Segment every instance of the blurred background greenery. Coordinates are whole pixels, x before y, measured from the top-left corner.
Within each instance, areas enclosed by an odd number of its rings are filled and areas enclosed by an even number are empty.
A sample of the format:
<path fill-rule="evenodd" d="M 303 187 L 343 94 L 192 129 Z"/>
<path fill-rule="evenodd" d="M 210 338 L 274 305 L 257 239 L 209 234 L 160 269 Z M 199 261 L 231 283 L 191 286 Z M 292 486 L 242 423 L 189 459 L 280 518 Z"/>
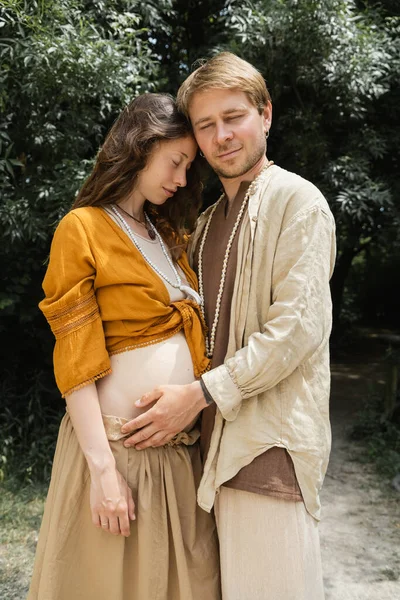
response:
<path fill-rule="evenodd" d="M 313 181 L 324 192 L 337 219 L 338 259 L 332 283 L 335 322 L 333 350 L 349 345 L 357 325 L 396 331 L 400 326 L 397 291 L 400 268 L 399 210 L 400 206 L 399 158 L 400 136 L 400 4 L 395 0 L 368 1 L 336 0 L 89 0 L 0 0 L 0 264 L 2 280 L 0 295 L 1 367 L 0 394 L 0 477 L 14 473 L 25 482 L 48 479 L 58 423 L 63 407 L 52 376 L 52 334 L 36 305 L 42 297 L 41 285 L 54 227 L 69 208 L 106 133 L 123 106 L 138 93 L 163 90 L 174 94 L 196 59 L 229 49 L 253 63 L 264 75 L 273 99 L 274 117 L 267 155 L 278 164 Z M 215 180 L 210 179 L 205 196 L 205 205 L 215 201 Z"/>

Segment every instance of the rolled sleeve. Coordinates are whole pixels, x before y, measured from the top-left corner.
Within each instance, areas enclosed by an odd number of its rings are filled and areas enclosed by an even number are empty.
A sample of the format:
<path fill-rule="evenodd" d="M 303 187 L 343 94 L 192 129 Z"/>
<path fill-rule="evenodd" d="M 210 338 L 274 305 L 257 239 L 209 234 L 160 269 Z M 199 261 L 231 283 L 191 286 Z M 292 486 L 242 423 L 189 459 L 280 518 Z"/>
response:
<path fill-rule="evenodd" d="M 241 391 L 235 384 L 225 364 L 224 364 L 202 375 L 202 378 L 209 392 L 221 413 L 224 419 L 230 421 L 235 419 L 240 407 L 242 399 Z"/>
<path fill-rule="evenodd" d="M 51 248 L 49 264 L 43 284 L 45 298 L 39 305 L 51 328 L 56 340 L 53 357 L 56 382 L 63 397 L 110 373 L 110 360 L 106 347 L 103 326 L 94 290 L 95 260 L 84 228 L 76 215 L 69 213 L 60 223 L 55 233 Z"/>
<path fill-rule="evenodd" d="M 275 254 L 272 278 L 272 302 L 265 322 L 260 331 L 254 332 L 249 336 L 247 345 L 239 350 L 221 366 L 203 376 L 205 383 L 223 416 L 226 420 L 234 420 L 243 401 L 271 389 L 288 376 L 305 360 L 310 357 L 329 336 L 331 325 L 331 302 L 329 282 L 332 273 L 335 254 L 334 220 L 331 214 L 317 205 L 300 214 L 288 224 L 280 236 Z M 261 277 L 262 273 L 256 273 L 253 277 Z"/>

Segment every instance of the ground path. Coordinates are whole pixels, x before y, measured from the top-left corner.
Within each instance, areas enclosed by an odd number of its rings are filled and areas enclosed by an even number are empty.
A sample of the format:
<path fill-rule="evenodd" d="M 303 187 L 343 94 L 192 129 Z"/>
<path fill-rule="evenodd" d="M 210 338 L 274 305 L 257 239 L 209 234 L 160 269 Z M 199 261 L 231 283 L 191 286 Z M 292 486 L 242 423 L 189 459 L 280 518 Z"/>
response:
<path fill-rule="evenodd" d="M 372 465 L 364 462 L 365 446 L 350 439 L 349 435 L 358 411 L 362 406 L 367 395 L 372 393 L 377 386 L 384 386 L 383 368 L 379 364 L 368 361 L 360 363 L 346 361 L 346 364 L 332 364 L 332 375 L 331 415 L 333 435 L 333 444 L 330 462 L 322 493 L 323 515 L 320 528 L 326 600 L 400 600 L 400 494 L 391 490 L 390 486 L 379 477 Z"/>

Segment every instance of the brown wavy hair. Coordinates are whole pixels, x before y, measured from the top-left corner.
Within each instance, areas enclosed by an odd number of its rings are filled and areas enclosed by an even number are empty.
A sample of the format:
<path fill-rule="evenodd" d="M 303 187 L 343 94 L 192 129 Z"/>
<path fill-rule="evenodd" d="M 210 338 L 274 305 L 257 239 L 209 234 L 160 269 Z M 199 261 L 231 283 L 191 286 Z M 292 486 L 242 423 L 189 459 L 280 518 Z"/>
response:
<path fill-rule="evenodd" d="M 125 108 L 112 127 L 99 151 L 91 174 L 85 182 L 76 199 L 72 208 L 91 206 L 104 206 L 120 202 L 132 192 L 139 173 L 145 168 L 150 156 L 160 142 L 193 135 L 190 122 L 177 108 L 175 101 L 169 94 L 147 93 L 137 97 Z M 188 232 L 192 230 L 200 208 L 202 185 L 200 179 L 198 155 L 187 173 L 187 187 L 181 188 L 161 206 L 155 206 L 146 200 L 144 207 L 156 227 L 170 248 L 174 258 L 179 259 L 186 242 Z"/>

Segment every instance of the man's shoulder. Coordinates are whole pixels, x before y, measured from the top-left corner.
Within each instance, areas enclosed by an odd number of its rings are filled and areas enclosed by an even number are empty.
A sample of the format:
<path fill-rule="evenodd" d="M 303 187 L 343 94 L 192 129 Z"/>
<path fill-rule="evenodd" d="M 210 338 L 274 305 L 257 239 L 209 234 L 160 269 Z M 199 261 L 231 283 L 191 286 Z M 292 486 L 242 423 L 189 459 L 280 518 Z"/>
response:
<path fill-rule="evenodd" d="M 297 174 L 274 165 L 269 182 L 262 191 L 262 204 L 272 204 L 275 211 L 278 205 L 279 205 L 283 212 L 294 214 L 306 212 L 314 207 L 318 207 L 324 212 L 331 215 L 331 211 L 328 202 L 318 187 L 308 180 Z"/>
<path fill-rule="evenodd" d="M 271 179 L 271 186 L 275 192 L 280 193 L 287 197 L 295 194 L 304 195 L 305 197 L 318 198 L 320 197 L 324 199 L 324 196 L 317 186 L 310 181 L 295 173 L 282 168 L 276 165 L 274 165 L 273 173 Z"/>

